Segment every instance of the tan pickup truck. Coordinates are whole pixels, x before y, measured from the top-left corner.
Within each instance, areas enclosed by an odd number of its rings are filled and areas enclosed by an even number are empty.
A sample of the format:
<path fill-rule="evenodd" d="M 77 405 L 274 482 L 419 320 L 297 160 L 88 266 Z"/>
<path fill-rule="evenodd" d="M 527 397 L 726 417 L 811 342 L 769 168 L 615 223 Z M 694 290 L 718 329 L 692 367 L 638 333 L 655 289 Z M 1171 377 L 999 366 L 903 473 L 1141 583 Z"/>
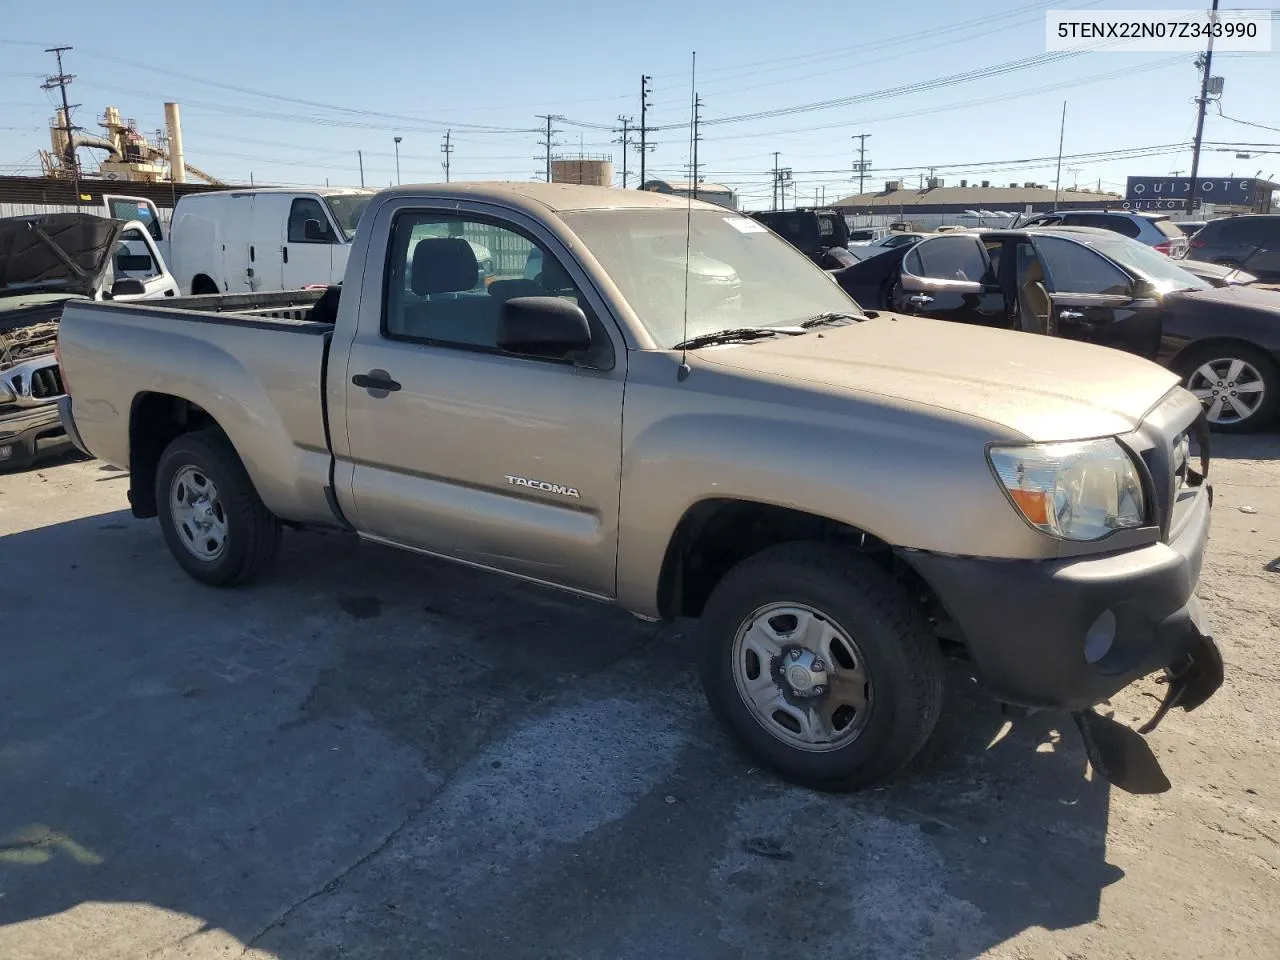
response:
<path fill-rule="evenodd" d="M 62 421 L 83 450 L 129 471 L 134 515 L 157 518 L 175 559 L 192 577 L 219 587 L 247 582 L 267 571 L 286 525 L 341 527 L 363 538 L 615 603 L 645 619 L 700 618 L 697 658 L 709 704 L 732 732 L 773 769 L 798 782 L 841 790 L 882 780 L 906 764 L 928 739 L 942 706 L 944 654 L 964 656 L 989 693 L 1016 713 L 1052 707 L 1073 712 L 1098 771 L 1130 789 L 1165 789 L 1161 773 L 1138 777 L 1140 737 L 1090 709 L 1137 678 L 1164 670 L 1167 706 L 1197 707 L 1222 684 L 1222 661 L 1194 594 L 1211 515 L 1207 448 L 1190 453 L 1202 408 L 1169 371 L 1116 350 L 859 309 L 823 271 L 758 222 L 719 207 L 640 191 L 539 184 L 462 184 L 388 189 L 371 200 L 360 221 L 345 280 L 300 320 L 231 310 L 225 298 L 191 298 L 171 306 L 69 304 L 61 321 Z M 479 269 L 476 245 L 491 251 L 492 265 Z"/>

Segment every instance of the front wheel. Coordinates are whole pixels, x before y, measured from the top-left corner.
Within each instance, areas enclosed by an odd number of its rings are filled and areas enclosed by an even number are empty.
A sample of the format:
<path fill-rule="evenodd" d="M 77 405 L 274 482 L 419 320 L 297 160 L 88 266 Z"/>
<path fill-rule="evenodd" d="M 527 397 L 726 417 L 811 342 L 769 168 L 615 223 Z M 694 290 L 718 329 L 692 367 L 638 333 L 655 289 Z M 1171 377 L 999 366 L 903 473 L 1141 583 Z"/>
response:
<path fill-rule="evenodd" d="M 703 615 L 699 674 L 713 712 L 752 753 L 786 779 L 819 789 L 848 790 L 883 781 L 911 760 L 926 742 L 938 719 L 943 693 L 942 659 L 935 637 L 901 585 L 863 556 L 818 543 L 795 543 L 770 548 L 738 564 L 714 589 Z"/>
<path fill-rule="evenodd" d="M 1185 386 L 1202 401 L 1210 427 L 1221 432 L 1246 432 L 1266 426 L 1280 410 L 1280 372 L 1273 361 L 1262 351 L 1247 344 L 1227 343 L 1194 348 L 1180 364 Z"/>
<path fill-rule="evenodd" d="M 279 520 L 264 506 L 234 448 L 220 431 L 208 429 L 177 436 L 161 454 L 156 473 L 157 512 L 165 540 L 176 561 L 190 576 L 208 585 L 224 587 L 245 583 L 256 578 L 269 566 L 278 549 L 283 531 Z"/>

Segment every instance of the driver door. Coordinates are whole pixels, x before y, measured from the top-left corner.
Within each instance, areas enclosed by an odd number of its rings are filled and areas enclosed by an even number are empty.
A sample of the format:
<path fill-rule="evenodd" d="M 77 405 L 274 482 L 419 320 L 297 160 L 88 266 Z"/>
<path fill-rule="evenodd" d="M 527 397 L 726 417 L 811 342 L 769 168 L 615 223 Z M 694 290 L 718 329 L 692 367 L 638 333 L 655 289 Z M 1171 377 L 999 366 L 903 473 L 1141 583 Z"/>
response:
<path fill-rule="evenodd" d="M 919 315 L 941 320 L 997 327 L 1006 326 L 1006 303 L 987 252 L 978 235 L 953 233 L 920 241 L 905 256 L 891 295 L 891 308 L 894 312 Z"/>

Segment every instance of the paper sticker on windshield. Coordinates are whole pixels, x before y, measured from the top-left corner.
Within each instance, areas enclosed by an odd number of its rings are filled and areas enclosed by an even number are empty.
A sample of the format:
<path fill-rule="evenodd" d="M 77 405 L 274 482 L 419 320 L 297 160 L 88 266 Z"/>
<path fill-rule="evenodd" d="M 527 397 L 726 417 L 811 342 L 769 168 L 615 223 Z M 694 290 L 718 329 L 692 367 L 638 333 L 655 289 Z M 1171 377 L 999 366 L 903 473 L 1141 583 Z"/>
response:
<path fill-rule="evenodd" d="M 744 234 L 755 233 L 762 233 L 767 232 L 767 228 L 762 224 L 752 219 L 743 217 L 724 217 L 725 222 L 735 229 Z"/>

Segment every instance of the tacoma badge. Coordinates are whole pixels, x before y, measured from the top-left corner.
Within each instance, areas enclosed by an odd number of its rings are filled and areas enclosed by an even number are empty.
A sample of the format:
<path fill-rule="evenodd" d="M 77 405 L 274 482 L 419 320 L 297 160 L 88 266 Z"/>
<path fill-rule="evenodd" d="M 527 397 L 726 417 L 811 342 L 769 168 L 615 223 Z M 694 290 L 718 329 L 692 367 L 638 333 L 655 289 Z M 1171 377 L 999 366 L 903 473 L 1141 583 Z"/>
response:
<path fill-rule="evenodd" d="M 506 475 L 505 480 L 512 485 L 525 487 L 576 498 L 580 498 L 579 492 L 576 488 L 564 486 L 517 476 Z"/>

